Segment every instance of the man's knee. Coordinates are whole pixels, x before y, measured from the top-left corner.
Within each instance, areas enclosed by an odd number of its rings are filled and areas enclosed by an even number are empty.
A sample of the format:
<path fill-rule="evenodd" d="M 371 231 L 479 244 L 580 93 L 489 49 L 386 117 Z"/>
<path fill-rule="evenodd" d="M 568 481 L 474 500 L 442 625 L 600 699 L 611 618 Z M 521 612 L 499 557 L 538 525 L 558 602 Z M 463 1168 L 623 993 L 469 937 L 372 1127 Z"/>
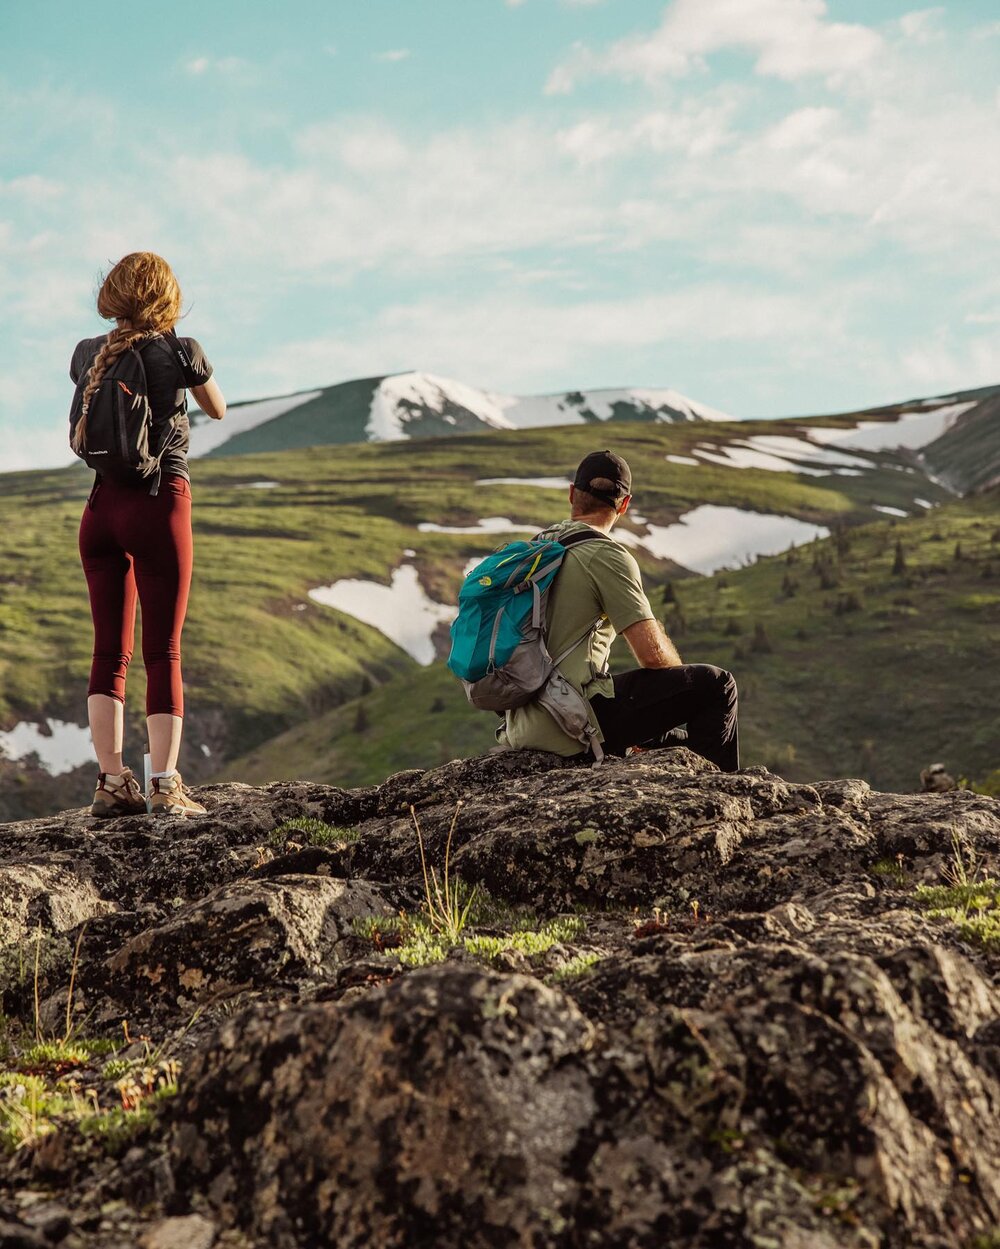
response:
<path fill-rule="evenodd" d="M 704 664 L 688 665 L 692 670 L 697 684 L 707 689 L 711 688 L 723 690 L 728 694 L 735 694 L 737 690 L 736 680 L 731 672 L 712 665 Z"/>

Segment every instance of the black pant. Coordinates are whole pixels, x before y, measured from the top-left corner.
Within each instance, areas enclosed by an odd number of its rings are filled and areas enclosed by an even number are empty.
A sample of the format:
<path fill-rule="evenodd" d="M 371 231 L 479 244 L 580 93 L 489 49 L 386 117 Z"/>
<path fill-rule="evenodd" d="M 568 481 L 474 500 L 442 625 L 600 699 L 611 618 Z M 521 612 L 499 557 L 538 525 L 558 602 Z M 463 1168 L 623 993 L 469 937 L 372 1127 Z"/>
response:
<path fill-rule="evenodd" d="M 614 676 L 615 698 L 595 695 L 591 702 L 604 737 L 604 752 L 621 756 L 631 746 L 657 747 L 672 728 L 687 724 L 688 747 L 716 764 L 722 771 L 733 772 L 739 769 L 736 681 L 729 672 L 710 665 L 691 664 L 671 668 L 630 670 Z"/>

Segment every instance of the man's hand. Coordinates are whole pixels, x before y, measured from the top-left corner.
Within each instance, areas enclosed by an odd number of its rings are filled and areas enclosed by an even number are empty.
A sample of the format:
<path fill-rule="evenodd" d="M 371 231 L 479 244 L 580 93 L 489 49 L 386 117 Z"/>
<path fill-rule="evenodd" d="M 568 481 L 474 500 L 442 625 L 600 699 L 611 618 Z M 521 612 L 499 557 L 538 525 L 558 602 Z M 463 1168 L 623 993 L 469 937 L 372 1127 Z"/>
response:
<path fill-rule="evenodd" d="M 676 648 L 657 620 L 647 619 L 635 623 L 624 630 L 623 634 L 639 666 L 648 669 L 670 668 L 682 665 L 682 661 Z"/>

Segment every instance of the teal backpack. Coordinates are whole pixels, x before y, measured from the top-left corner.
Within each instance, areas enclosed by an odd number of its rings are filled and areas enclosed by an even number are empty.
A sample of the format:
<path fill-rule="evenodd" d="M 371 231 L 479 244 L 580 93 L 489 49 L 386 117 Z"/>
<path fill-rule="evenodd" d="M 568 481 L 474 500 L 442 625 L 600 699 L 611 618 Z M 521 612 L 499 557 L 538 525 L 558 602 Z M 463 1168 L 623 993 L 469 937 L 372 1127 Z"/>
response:
<path fill-rule="evenodd" d="M 564 731 L 593 751 L 598 762 L 602 757 L 601 745 L 593 736 L 587 702 L 561 675 L 557 665 L 592 635 L 604 618 L 598 615 L 586 631 L 558 656 L 551 656 L 545 641 L 547 598 L 568 550 L 584 541 L 612 539 L 596 530 L 586 530 L 556 540 L 541 534 L 532 540 L 509 542 L 473 568 L 466 577 L 459 594 L 459 613 L 451 627 L 451 647 L 447 663 L 451 671 L 461 679 L 470 703 L 479 709 L 505 712 L 536 700 L 547 709 Z"/>

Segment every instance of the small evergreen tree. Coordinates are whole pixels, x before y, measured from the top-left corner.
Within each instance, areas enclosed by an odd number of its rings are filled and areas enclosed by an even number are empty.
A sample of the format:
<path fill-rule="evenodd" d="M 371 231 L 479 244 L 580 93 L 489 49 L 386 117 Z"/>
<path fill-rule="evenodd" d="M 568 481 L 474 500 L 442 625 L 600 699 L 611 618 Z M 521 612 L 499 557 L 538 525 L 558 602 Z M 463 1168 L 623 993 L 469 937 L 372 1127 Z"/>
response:
<path fill-rule="evenodd" d="M 367 732 L 370 722 L 366 707 L 363 702 L 359 702 L 357 708 L 353 729 L 354 733 L 360 736 Z"/>
<path fill-rule="evenodd" d="M 902 576 L 906 571 L 906 561 L 901 539 L 897 539 L 893 564 L 891 572 L 893 576 Z"/>
<path fill-rule="evenodd" d="M 765 627 L 761 622 L 757 622 L 754 627 L 754 631 L 751 643 L 751 649 L 754 653 L 765 654 L 772 653 L 773 648 L 767 635 Z"/>

